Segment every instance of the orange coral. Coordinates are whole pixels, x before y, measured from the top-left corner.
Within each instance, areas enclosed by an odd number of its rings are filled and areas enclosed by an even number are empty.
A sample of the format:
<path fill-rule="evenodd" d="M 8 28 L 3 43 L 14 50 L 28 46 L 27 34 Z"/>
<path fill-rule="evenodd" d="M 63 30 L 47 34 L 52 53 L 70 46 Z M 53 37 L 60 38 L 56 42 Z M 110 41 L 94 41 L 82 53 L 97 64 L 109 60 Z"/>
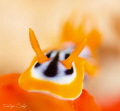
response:
<path fill-rule="evenodd" d="M 20 75 L 21 74 L 9 74 L 0 77 L 0 111 L 11 111 L 12 108 L 12 111 L 47 111 L 100 111 L 99 107 L 98 107 L 94 101 L 93 97 L 90 95 L 84 90 L 83 91 L 80 97 L 73 101 L 69 101 L 55 98 L 46 94 L 37 93 L 33 93 L 25 91 L 18 86 L 18 79 Z"/>

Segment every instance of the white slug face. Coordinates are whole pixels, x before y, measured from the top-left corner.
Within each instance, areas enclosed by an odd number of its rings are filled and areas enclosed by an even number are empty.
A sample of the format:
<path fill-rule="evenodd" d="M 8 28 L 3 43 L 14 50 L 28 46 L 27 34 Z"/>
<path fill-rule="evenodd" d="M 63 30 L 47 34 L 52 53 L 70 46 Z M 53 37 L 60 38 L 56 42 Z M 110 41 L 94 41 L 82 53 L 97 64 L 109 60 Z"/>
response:
<path fill-rule="evenodd" d="M 41 64 L 37 62 L 34 65 L 31 70 L 31 76 L 37 79 L 42 80 L 49 81 L 54 83 L 63 85 L 65 84 L 69 84 L 73 81 L 76 76 L 75 67 L 74 69 L 74 62 L 73 65 L 72 63 L 73 67 L 70 68 L 72 69 L 67 69 L 62 65 L 60 61 L 64 60 L 69 57 L 69 56 L 73 50 L 75 48 L 68 48 L 70 49 L 66 49 L 59 51 L 58 50 L 52 51 L 47 52 L 46 55 L 48 58 L 52 58 L 50 60 L 46 62 Z M 84 58 L 88 58 L 90 55 L 91 54 L 89 48 L 87 47 L 85 47 L 79 56 L 83 57 Z"/>
<path fill-rule="evenodd" d="M 70 48 L 69 50 L 57 51 L 53 51 L 46 53 L 47 57 L 52 59 L 46 62 L 41 64 L 37 62 L 34 65 L 31 70 L 31 76 L 37 79 L 42 80 L 48 81 L 58 84 L 62 85 L 66 84 L 70 84 L 74 79 L 76 76 L 75 70 L 74 68 L 74 64 L 72 68 L 71 66 L 71 69 L 67 69 L 62 65 L 60 61 L 63 60 L 65 60 L 70 54 L 72 50 Z"/>

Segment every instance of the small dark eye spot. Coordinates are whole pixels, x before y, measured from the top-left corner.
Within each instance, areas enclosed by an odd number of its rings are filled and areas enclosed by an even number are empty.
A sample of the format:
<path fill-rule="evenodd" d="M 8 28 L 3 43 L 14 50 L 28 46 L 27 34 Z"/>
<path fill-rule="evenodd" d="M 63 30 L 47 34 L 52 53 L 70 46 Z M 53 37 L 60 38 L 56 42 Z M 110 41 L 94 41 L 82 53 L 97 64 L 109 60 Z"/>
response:
<path fill-rule="evenodd" d="M 37 62 L 35 65 L 35 68 L 39 67 L 41 64 Z"/>
<path fill-rule="evenodd" d="M 71 54 L 65 54 L 65 59 L 67 59 L 70 55 Z"/>
<path fill-rule="evenodd" d="M 66 70 L 65 73 L 67 75 L 71 75 L 73 72 L 73 67 L 71 67 L 71 69 Z"/>
<path fill-rule="evenodd" d="M 51 51 L 46 55 L 49 59 L 50 58 L 53 51 Z"/>

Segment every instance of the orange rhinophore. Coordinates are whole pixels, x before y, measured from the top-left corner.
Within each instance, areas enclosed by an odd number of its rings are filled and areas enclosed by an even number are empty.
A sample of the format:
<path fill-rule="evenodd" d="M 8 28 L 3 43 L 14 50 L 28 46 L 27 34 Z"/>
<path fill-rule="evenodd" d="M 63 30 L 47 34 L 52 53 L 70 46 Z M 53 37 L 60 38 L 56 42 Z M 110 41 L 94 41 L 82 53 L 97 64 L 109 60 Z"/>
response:
<path fill-rule="evenodd" d="M 33 48 L 36 53 L 38 60 L 39 63 L 45 63 L 43 62 L 48 61 L 48 59 L 43 53 L 41 50 L 36 38 L 34 33 L 32 29 L 29 29 L 29 35 L 31 36 L 29 36 L 31 43 L 31 44 Z"/>
<path fill-rule="evenodd" d="M 89 75 L 93 75 L 95 74 L 97 69 L 98 69 L 98 65 L 97 60 L 98 60 L 97 55 L 97 50 L 100 45 L 101 41 L 101 35 L 98 30 L 94 28 L 88 33 L 86 33 L 85 29 L 84 31 L 87 20 L 86 18 L 83 18 L 81 22 L 81 23 L 78 28 L 74 28 L 74 27 L 71 22 L 71 20 L 69 20 L 64 24 L 62 32 L 61 43 L 63 44 L 64 42 L 64 46 L 67 47 L 69 47 L 66 45 L 72 45 L 73 47 L 81 43 L 79 42 L 86 39 L 87 39 L 86 44 L 86 45 L 83 49 L 81 53 L 79 55 L 83 60 L 84 58 L 84 64 L 85 72 Z M 72 16 L 71 18 L 73 18 Z"/>
<path fill-rule="evenodd" d="M 83 88 L 83 83 L 85 70 L 88 74 L 93 75 L 95 72 L 95 66 L 90 64 L 92 63 L 87 60 L 89 58 L 86 54 L 90 51 L 88 47 L 89 47 L 88 40 L 89 42 L 89 38 L 90 37 L 86 36 L 79 40 L 79 41 L 76 46 L 72 45 L 73 46 L 69 48 L 64 46 L 63 47 L 56 50 L 50 50 L 46 52 L 42 51 L 37 40 L 35 35 L 32 29 L 29 29 L 29 33 L 30 41 L 34 51 L 35 51 L 36 55 L 35 57 L 28 68 L 21 74 L 10 74 L 2 76 L 0 78 L 0 111 L 33 111 L 100 111 L 99 107 L 98 107 L 94 101 L 93 97 L 86 92 Z M 94 45 L 91 46 L 91 50 L 93 46 Z M 68 30 L 67 34 L 70 31 Z M 79 26 L 79 30 L 81 29 Z M 76 33 L 75 31 L 76 35 L 79 31 Z M 88 45 L 87 47 L 85 46 Z"/>

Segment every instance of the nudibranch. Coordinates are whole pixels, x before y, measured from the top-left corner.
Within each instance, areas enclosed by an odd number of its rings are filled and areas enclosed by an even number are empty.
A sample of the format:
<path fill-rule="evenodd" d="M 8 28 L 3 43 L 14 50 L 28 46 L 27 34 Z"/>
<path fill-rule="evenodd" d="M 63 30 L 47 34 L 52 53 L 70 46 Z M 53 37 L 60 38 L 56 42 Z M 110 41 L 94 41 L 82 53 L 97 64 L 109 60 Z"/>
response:
<path fill-rule="evenodd" d="M 37 55 L 34 59 L 29 67 L 26 71 L 22 73 L 19 79 L 19 86 L 23 89 L 30 92 L 38 92 L 52 95 L 53 96 L 61 99 L 72 100 L 77 99 L 75 98 L 79 97 L 82 92 L 83 83 L 84 73 L 84 62 L 82 58 L 78 57 L 78 56 L 84 47 L 86 43 L 87 39 L 85 37 L 84 39 L 80 41 L 79 45 L 73 50 L 71 52 L 71 49 L 66 49 L 54 50 L 47 52 L 44 54 L 41 50 L 35 35 L 32 29 L 29 30 L 29 35 L 31 43 L 32 46 Z"/>
<path fill-rule="evenodd" d="M 1 76 L 0 77 L 0 111 L 54 111 L 100 111 L 100 109 L 94 101 L 93 97 L 86 92 L 83 88 L 84 71 L 92 73 L 94 68 L 83 58 L 80 57 L 82 52 L 83 51 L 86 44 L 87 38 L 85 38 L 81 40 L 76 48 L 72 47 L 72 48 L 61 48 L 57 50 L 53 50 L 43 53 L 43 51 L 41 50 L 37 40 L 33 31 L 30 28 L 29 32 L 31 44 L 33 48 L 36 53 L 36 56 L 27 70 L 21 74 L 9 74 Z"/>

